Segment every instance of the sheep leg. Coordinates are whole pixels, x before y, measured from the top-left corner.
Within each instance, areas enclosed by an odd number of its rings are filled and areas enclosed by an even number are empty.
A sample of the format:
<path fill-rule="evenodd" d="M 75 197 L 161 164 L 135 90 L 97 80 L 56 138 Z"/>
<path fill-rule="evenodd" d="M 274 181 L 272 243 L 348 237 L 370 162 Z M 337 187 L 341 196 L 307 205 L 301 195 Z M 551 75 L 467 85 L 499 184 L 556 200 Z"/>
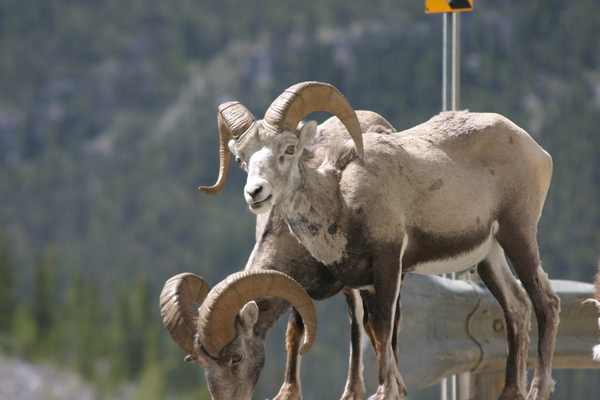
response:
<path fill-rule="evenodd" d="M 529 344 L 529 337 L 531 308 L 527 296 L 511 273 L 502 248 L 496 243 L 494 248 L 489 257 L 478 265 L 478 272 L 482 280 L 500 304 L 504 312 L 508 344 L 508 352 L 505 375 L 505 383 L 500 400 L 525 400 L 526 388 L 526 362 Z"/>
<path fill-rule="evenodd" d="M 398 342 L 398 337 L 399 333 L 402 328 L 402 320 L 401 305 L 400 294 L 398 297 L 396 308 L 394 327 L 393 334 L 391 342 L 394 355 L 396 361 L 396 365 L 399 365 Z M 402 276 L 403 281 L 404 276 Z"/>
<path fill-rule="evenodd" d="M 400 298 L 398 298 L 398 302 L 396 310 L 396 315 L 395 322 L 392 339 L 391 340 L 393 353 L 398 365 L 399 354 L 398 353 L 398 335 L 402 327 L 402 322 L 401 305 Z M 375 347 L 375 337 L 370 323 L 367 309 L 365 307 L 364 312 L 363 327 L 365 332 L 369 338 L 371 344 L 374 349 Z"/>
<path fill-rule="evenodd" d="M 285 375 L 283 384 L 278 394 L 273 400 L 302 400 L 300 380 L 300 371 L 301 357 L 299 352 L 304 332 L 304 327 L 302 319 L 298 312 L 292 308 L 286 331 L 286 341 L 287 357 Z"/>
<path fill-rule="evenodd" d="M 341 400 L 361 400 L 364 396 L 365 390 L 362 371 L 363 369 L 361 338 L 362 333 L 364 312 L 362 300 L 357 290 L 347 288 L 344 292 L 348 306 L 351 328 L 350 361 L 347 382 Z"/>
<path fill-rule="evenodd" d="M 375 348 L 375 338 L 371 324 L 371 318 L 369 317 L 369 313 L 367 304 L 368 298 L 365 296 L 368 296 L 368 292 L 361 291 L 361 298 L 363 302 L 364 308 L 363 327 L 369 339 L 373 349 Z"/>
<path fill-rule="evenodd" d="M 535 235 L 536 229 L 531 229 L 524 232 L 518 228 L 516 223 L 505 237 L 499 234 L 498 238 L 531 300 L 538 323 L 538 341 L 537 362 L 527 400 L 545 400 L 549 398 L 553 391 L 555 383 L 551 376 L 552 360 L 555 344 L 555 340 L 559 322 L 560 299 L 553 290 L 546 274 L 542 269 Z"/>
<path fill-rule="evenodd" d="M 399 371 L 392 343 L 397 326 L 396 319 L 396 311 L 400 287 L 400 276 L 397 266 L 393 269 L 394 263 L 388 262 L 377 263 L 379 269 L 375 268 L 374 284 L 375 292 L 364 291 L 360 292 L 367 305 L 370 328 L 372 332 L 374 347 L 378 364 L 378 388 L 376 394 L 370 398 L 376 400 L 401 400 L 405 398 L 406 388 Z"/>

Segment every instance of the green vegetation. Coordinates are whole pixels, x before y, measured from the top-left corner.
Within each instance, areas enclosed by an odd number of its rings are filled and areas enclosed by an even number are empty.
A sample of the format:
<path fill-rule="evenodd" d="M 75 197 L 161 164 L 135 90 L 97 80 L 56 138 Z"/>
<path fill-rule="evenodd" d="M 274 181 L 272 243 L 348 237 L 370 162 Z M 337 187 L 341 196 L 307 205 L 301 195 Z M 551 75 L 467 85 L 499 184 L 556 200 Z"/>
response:
<path fill-rule="evenodd" d="M 150 297 L 149 285 L 146 276 L 140 275 L 132 288 L 119 287 L 116 301 L 112 305 L 101 297 L 98 285 L 88 278 L 83 278 L 81 270 L 74 271 L 73 277 L 66 282 L 58 282 L 57 263 L 54 250 L 50 248 L 45 251 L 36 263 L 30 299 L 23 302 L 17 312 L 9 314 L 15 319 L 9 329 L 4 330 L 0 350 L 38 362 L 52 361 L 60 365 L 71 367 L 106 393 L 116 393 L 125 382 L 139 381 L 139 388 L 135 393 L 135 398 L 164 399 L 167 386 L 166 368 L 169 357 L 164 355 L 166 341 L 160 339 L 161 326 L 156 322 L 154 302 Z"/>
<path fill-rule="evenodd" d="M 16 286 L 17 282 L 16 277 L 16 270 L 11 263 L 9 251 L 3 232 L 0 230 L 0 339 L 1 335 L 11 331 L 13 321 L 12 320 L 16 310 L 17 300 L 17 291 Z"/>
<path fill-rule="evenodd" d="M 0 353 L 16 354 L 35 361 L 49 360 L 76 370 L 109 394 L 130 381 L 138 385 L 137 397 L 208 398 L 199 367 L 182 363 L 183 352 L 166 336 L 158 311 L 158 295 L 165 280 L 178 272 L 193 271 L 214 284 L 245 265 L 254 241 L 254 217 L 247 210 L 240 192 L 245 176 L 234 167 L 226 191 L 215 199 L 198 193 L 197 187 L 215 182 L 218 162 L 217 105 L 228 100 L 239 99 L 259 118 L 282 89 L 306 79 L 334 83 L 356 108 L 378 111 L 400 130 L 420 123 L 440 110 L 442 16 L 423 14 L 423 3 L 376 0 L 370 2 L 271 0 L 75 1 L 65 0 L 0 0 L 0 241 Z M 476 5 L 474 12 L 462 14 L 462 108 L 502 113 L 530 132 L 554 157 L 554 177 L 539 228 L 539 243 L 544 266 L 552 279 L 593 280 L 600 250 L 600 24 L 600 3 L 590 0 L 571 2 L 533 0 L 526 3 L 513 0 Z M 317 304 L 328 325 L 320 331 L 316 348 L 304 358 L 303 381 L 307 398 L 337 398 L 345 380 L 347 319 L 342 298 Z M 273 397 L 281 382 L 284 356 L 282 321 L 270 337 L 268 359 L 256 395 Z M 560 392 L 562 375 L 567 382 L 586 381 L 576 371 L 558 376 Z"/>

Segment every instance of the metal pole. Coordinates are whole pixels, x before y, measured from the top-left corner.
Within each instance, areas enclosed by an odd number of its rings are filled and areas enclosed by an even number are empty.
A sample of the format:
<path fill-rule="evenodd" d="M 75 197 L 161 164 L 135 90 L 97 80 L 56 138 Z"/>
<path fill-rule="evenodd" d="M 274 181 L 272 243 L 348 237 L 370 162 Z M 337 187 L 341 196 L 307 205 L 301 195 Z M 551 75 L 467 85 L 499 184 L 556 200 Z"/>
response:
<path fill-rule="evenodd" d="M 443 27 L 444 33 L 442 47 L 442 111 L 455 111 L 460 109 L 460 13 L 442 13 L 444 22 Z"/>
<path fill-rule="evenodd" d="M 460 97 L 460 13 L 457 12 L 452 13 L 452 110 L 455 111 L 459 109 Z"/>
<path fill-rule="evenodd" d="M 447 378 L 443 378 L 440 383 L 441 392 L 441 396 L 440 399 L 443 400 L 447 400 Z"/>
<path fill-rule="evenodd" d="M 449 108 L 452 103 L 451 95 L 452 93 L 452 76 L 450 75 L 452 62 L 451 58 L 452 52 L 451 40 L 452 36 L 451 19 L 451 13 L 442 13 L 443 21 L 442 65 L 442 111 L 449 111 Z M 440 383 L 440 387 L 441 393 L 440 400 L 448 400 L 448 380 L 444 377 Z M 446 277 L 445 273 L 442 277 Z"/>
<path fill-rule="evenodd" d="M 455 111 L 459 109 L 460 89 L 460 13 L 443 13 L 443 70 L 442 107 L 443 111 L 447 111 L 451 110 Z M 451 383 L 450 388 L 452 400 L 457 400 L 457 376 L 453 374 L 450 378 Z M 446 378 L 443 378 L 441 386 L 442 393 L 441 400 L 445 400 L 446 396 L 447 386 Z M 461 386 L 465 386 L 466 382 L 463 382 L 465 378 L 463 375 L 460 380 Z M 455 273 L 451 273 L 451 279 L 456 279 Z"/>
<path fill-rule="evenodd" d="M 442 56 L 443 60 L 442 71 L 442 111 L 458 110 L 460 107 L 460 13 L 455 12 L 453 13 L 443 13 L 443 49 Z"/>
<path fill-rule="evenodd" d="M 451 13 L 443 13 L 443 29 L 442 74 L 442 111 L 448 111 L 451 103 L 451 99 L 448 99 L 452 91 L 450 84 L 452 80 L 449 75 L 451 59 L 449 59 L 452 51 L 450 44 L 451 32 Z"/>
<path fill-rule="evenodd" d="M 451 399 L 453 400 L 457 400 L 457 377 L 456 375 L 452 375 L 451 378 Z"/>

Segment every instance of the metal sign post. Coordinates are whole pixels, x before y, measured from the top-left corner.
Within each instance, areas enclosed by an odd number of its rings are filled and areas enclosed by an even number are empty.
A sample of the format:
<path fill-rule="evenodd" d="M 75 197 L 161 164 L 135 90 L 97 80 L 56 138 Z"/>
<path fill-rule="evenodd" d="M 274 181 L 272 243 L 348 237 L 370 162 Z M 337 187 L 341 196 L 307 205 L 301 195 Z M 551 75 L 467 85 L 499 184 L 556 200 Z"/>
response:
<path fill-rule="evenodd" d="M 443 39 L 443 54 L 442 105 L 442 111 L 458 110 L 460 106 L 460 39 L 460 13 L 443 13 L 443 28 L 444 32 Z"/>
<path fill-rule="evenodd" d="M 425 11 L 428 13 L 443 13 L 443 54 L 442 77 L 442 111 L 458 110 L 460 107 L 460 14 L 458 11 L 472 11 L 473 0 L 425 0 Z"/>
<path fill-rule="evenodd" d="M 442 111 L 454 111 L 459 110 L 460 106 L 460 13 L 456 11 L 472 11 L 472 0 L 425 0 L 425 11 L 428 13 L 443 13 L 443 54 L 442 77 Z M 459 384 L 461 388 L 461 400 L 468 398 L 463 395 L 470 390 L 471 382 L 469 373 L 464 373 L 459 376 Z M 450 378 L 450 386 L 451 400 L 457 400 L 457 376 L 453 374 Z M 441 382 L 441 400 L 447 400 L 448 388 L 448 382 L 445 377 Z M 455 279 L 455 274 L 453 273 L 450 279 Z"/>

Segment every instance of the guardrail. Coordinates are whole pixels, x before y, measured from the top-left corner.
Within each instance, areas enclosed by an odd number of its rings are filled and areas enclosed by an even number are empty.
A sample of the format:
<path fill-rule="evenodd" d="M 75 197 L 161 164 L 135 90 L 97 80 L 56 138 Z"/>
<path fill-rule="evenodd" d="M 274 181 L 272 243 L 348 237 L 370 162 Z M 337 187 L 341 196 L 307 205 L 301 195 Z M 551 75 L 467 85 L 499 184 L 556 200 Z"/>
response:
<path fill-rule="evenodd" d="M 403 327 L 399 336 L 399 368 L 409 391 L 433 385 L 445 377 L 466 372 L 485 373 L 504 371 L 507 351 L 506 331 L 502 308 L 481 281 L 452 280 L 436 276 L 427 276 L 407 274 L 401 296 L 403 320 Z M 594 289 L 592 284 L 573 281 L 551 280 L 552 286 L 561 299 L 560 323 L 557 335 L 553 364 L 553 368 L 600 369 L 600 364 L 592 360 L 592 348 L 600 339 L 598 327 L 598 311 L 596 307 L 581 306 L 583 300 L 593 297 Z M 370 344 L 364 344 L 365 386 L 374 391 L 377 386 L 377 370 L 375 357 Z M 534 368 L 537 345 L 537 322 L 532 311 L 531 340 L 527 365 L 528 369 Z"/>

